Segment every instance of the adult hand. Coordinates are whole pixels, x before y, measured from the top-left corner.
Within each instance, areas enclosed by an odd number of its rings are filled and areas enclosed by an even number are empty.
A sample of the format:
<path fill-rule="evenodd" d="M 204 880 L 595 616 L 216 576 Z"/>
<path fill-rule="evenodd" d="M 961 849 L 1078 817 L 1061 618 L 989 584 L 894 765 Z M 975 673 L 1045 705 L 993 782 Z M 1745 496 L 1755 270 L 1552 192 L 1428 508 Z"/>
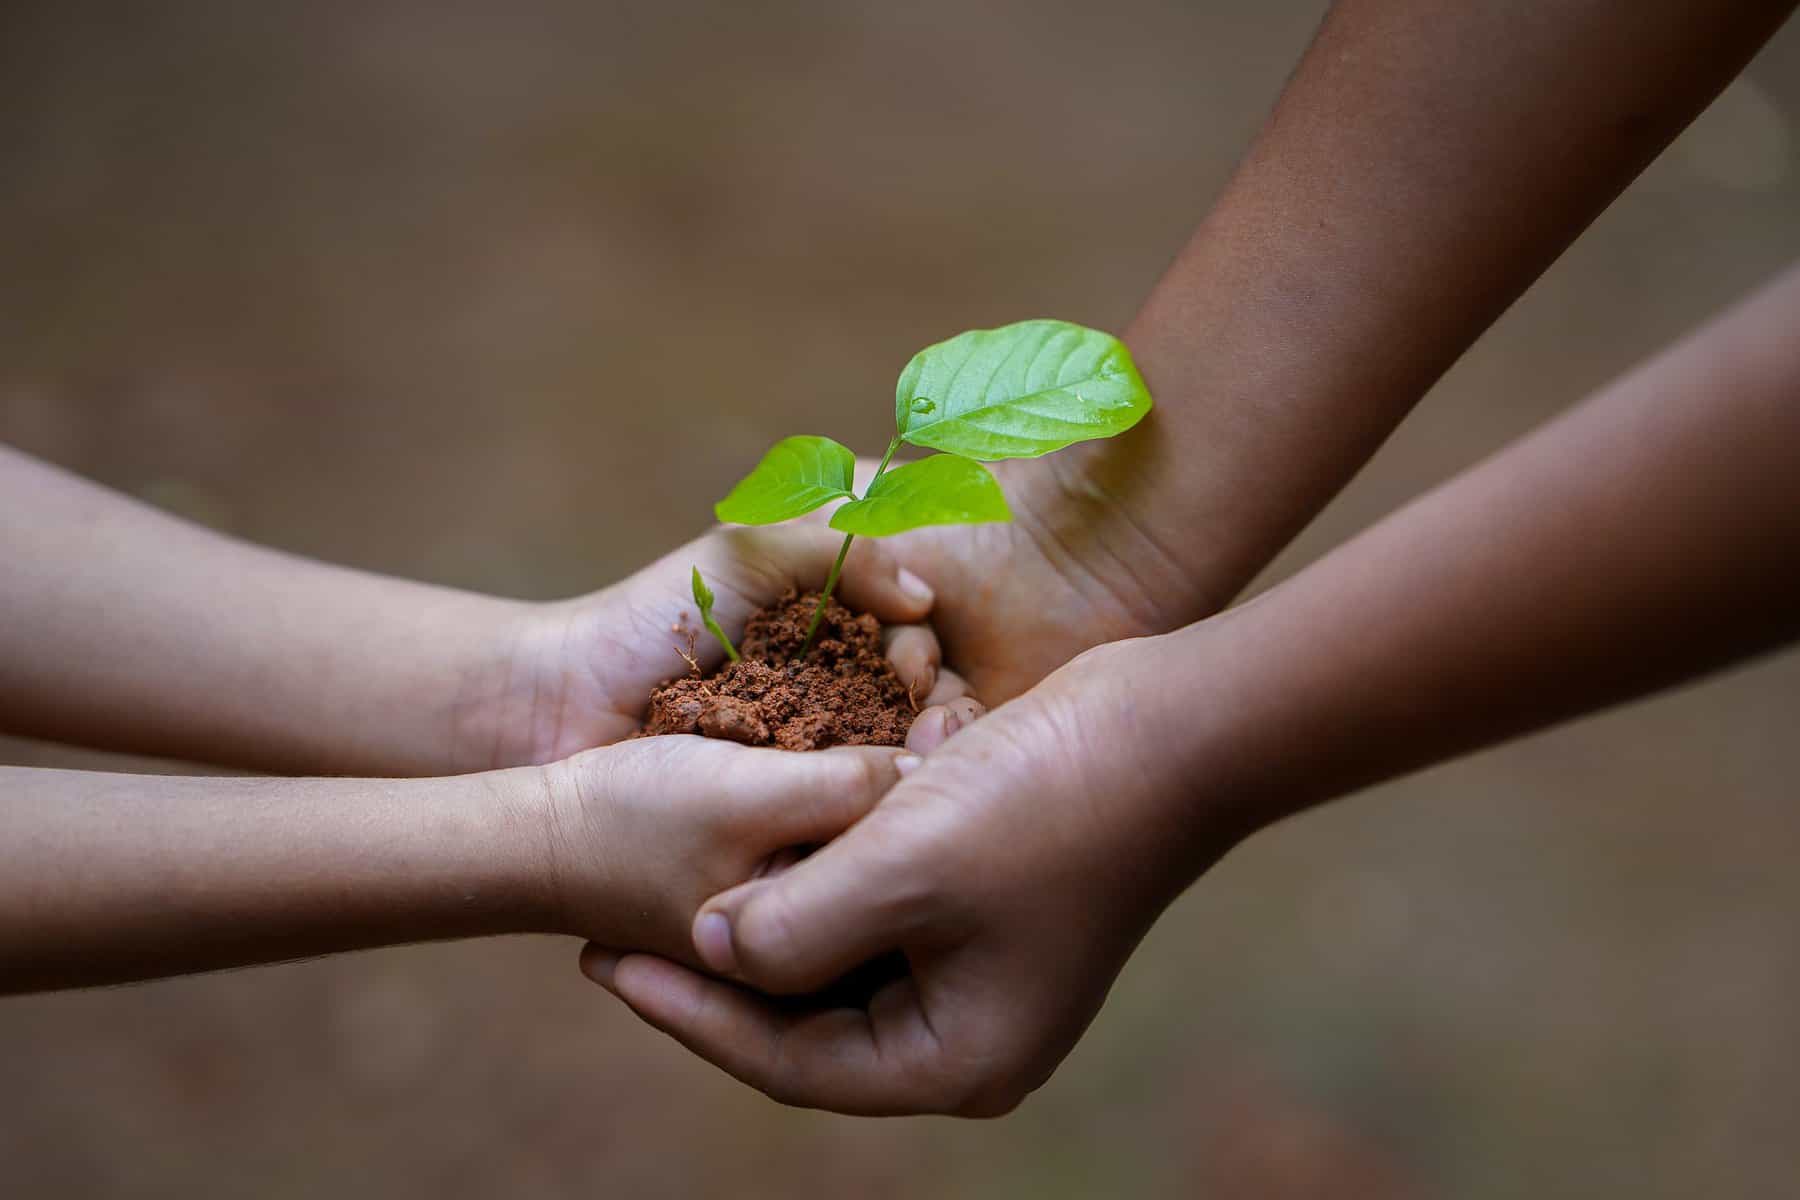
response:
<path fill-rule="evenodd" d="M 1236 841 L 1243 828 L 1227 809 L 1188 806 L 1193 783 L 1142 746 L 1159 735 L 1156 690 L 1161 639 L 1142 639 L 1091 650 L 1026 695 L 958 734 L 843 836 L 786 873 L 745 884 L 710 901 L 695 919 L 698 957 L 713 970 L 760 992 L 795 996 L 815 991 L 859 964 L 895 949 L 906 954 L 912 974 L 879 990 L 868 1007 L 804 1011 L 663 960 L 588 947 L 583 969 L 653 1024 L 730 1073 L 782 1102 L 868 1115 L 938 1112 L 980 1117 L 1004 1114 L 1045 1081 L 1091 1021 L 1117 973 L 1155 917 L 1188 880 Z"/>
<path fill-rule="evenodd" d="M 930 616 L 946 656 L 971 693 L 992 706 L 1015 698 L 1083 651 L 1108 642 L 1172 630 L 1209 607 L 1196 599 L 1197 585 L 1087 477 L 1079 451 L 1066 451 L 1058 458 L 993 464 L 1015 517 L 1012 523 L 930 527 L 884 540 L 884 547 L 902 567 L 929 583 L 938 598 Z M 858 487 L 864 487 L 876 463 L 859 462 Z"/>

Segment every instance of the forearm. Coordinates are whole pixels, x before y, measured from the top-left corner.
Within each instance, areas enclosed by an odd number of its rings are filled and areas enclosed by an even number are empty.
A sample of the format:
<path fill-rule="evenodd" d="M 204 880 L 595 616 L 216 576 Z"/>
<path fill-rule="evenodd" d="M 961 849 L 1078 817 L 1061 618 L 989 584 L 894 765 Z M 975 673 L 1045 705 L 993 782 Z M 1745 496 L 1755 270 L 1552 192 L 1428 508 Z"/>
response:
<path fill-rule="evenodd" d="M 0 717 L 0 729 L 114 749 L 279 770 L 391 774 L 440 773 L 472 767 L 471 744 L 482 737 L 465 716 L 501 686 L 506 639 L 521 607 L 510 602 L 349 570 L 258 548 L 203 530 L 0 446 Z"/>
<path fill-rule="evenodd" d="M 531 768 L 433 781 L 191 778 L 0 768 L 0 992 L 112 983 L 398 943 L 545 928 L 548 923 L 542 869 L 546 855 L 542 773 Z"/>
<path fill-rule="evenodd" d="M 1125 524 L 1114 543 L 1170 561 L 1162 586 L 1181 595 L 1167 616 L 1174 625 L 1223 607 L 1360 467 L 1437 378 L 1746 62 L 1792 7 L 1788 0 L 1581 0 L 1542 6 L 1499 0 L 1340 0 L 1228 188 L 1125 333 L 1159 406 L 1130 436 L 1078 448 L 1051 462 L 1082 509 L 1069 522 Z"/>
<path fill-rule="evenodd" d="M 1168 678 L 1182 679 L 1198 721 L 1158 718 L 1184 727 L 1188 778 L 1207 777 L 1209 795 L 1247 808 L 1253 824 L 1488 744 L 1715 669 L 1800 634 L 1800 478 L 1794 468 L 1800 429 L 1800 269 L 1711 326 L 1518 444 L 1390 518 L 1258 600 L 1176 636 Z"/>

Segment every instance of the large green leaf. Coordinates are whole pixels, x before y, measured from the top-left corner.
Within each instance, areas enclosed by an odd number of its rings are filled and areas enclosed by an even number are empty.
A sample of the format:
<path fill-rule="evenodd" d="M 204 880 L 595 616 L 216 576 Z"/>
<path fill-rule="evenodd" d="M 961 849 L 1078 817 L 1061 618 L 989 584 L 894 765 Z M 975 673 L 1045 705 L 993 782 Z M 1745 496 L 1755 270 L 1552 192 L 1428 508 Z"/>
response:
<path fill-rule="evenodd" d="M 842 506 L 832 515 L 831 526 L 841 532 L 874 537 L 888 536 L 923 526 L 1008 521 L 1012 518 L 999 483 L 988 470 L 978 463 L 956 455 L 937 455 L 897 467 L 874 480 L 865 497 Z"/>
<path fill-rule="evenodd" d="M 832 439 L 816 436 L 793 436 L 776 443 L 758 464 L 714 509 L 719 521 L 751 525 L 770 524 L 792 519 L 833 500 L 853 496 L 854 453 Z"/>
<path fill-rule="evenodd" d="M 897 428 L 908 443 L 984 460 L 1039 456 L 1083 440 L 1113 436 L 1130 428 L 1150 410 L 1152 400 L 1123 342 L 1105 333 L 1063 321 L 1037 318 L 990 330 L 973 330 L 920 351 L 902 372 L 896 388 Z"/>

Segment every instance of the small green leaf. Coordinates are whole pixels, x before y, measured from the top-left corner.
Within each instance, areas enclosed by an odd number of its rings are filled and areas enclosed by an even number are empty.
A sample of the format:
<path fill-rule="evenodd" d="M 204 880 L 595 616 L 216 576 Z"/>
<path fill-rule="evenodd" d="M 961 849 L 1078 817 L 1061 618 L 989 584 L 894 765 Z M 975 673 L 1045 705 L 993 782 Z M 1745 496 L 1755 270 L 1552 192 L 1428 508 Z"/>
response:
<path fill-rule="evenodd" d="M 716 597 L 704 581 L 696 565 L 692 570 L 692 595 L 699 610 L 703 625 L 721 645 L 732 662 L 741 661 L 739 653 L 728 636 L 717 622 L 712 613 Z"/>
<path fill-rule="evenodd" d="M 896 424 L 905 442 L 982 460 L 1040 456 L 1079 441 L 1113 436 L 1134 426 L 1151 408 L 1152 400 L 1124 344 L 1111 335 L 1064 321 L 1037 318 L 990 330 L 972 330 L 918 352 L 903 371 L 896 387 Z"/>
<path fill-rule="evenodd" d="M 754 470 L 734 487 L 714 508 L 719 521 L 751 525 L 773 524 L 803 515 L 833 500 L 851 496 L 855 461 L 852 451 L 827 437 L 797 436 L 784 439 L 771 448 Z"/>
<path fill-rule="evenodd" d="M 875 537 L 888 536 L 923 526 L 1008 521 L 1012 518 L 1002 490 L 993 475 L 978 463 L 956 455 L 936 455 L 898 467 L 875 479 L 865 497 L 842 506 L 832 515 L 831 528 L 850 534 Z"/>

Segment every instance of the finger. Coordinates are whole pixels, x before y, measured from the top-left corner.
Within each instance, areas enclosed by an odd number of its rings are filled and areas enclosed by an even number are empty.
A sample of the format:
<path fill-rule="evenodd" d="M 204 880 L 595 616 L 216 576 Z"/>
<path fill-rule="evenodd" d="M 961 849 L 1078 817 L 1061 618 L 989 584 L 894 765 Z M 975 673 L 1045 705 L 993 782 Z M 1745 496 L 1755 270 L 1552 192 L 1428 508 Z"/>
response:
<path fill-rule="evenodd" d="M 613 991 L 613 975 L 619 960 L 623 956 L 621 952 L 595 943 L 588 943 L 582 948 L 579 958 L 579 968 L 585 976 L 609 991 Z"/>
<path fill-rule="evenodd" d="M 985 707 L 972 697 L 964 696 L 946 704 L 927 709 L 916 718 L 906 738 L 907 749 L 921 756 L 928 755 L 940 747 L 963 728 L 972 723 L 985 713 Z"/>
<path fill-rule="evenodd" d="M 920 703 L 927 707 L 944 705 L 971 693 L 971 687 L 961 675 L 950 669 L 939 666 L 936 684 Z"/>
<path fill-rule="evenodd" d="M 752 750 L 733 786 L 749 790 L 748 802 L 738 805 L 735 811 L 745 839 L 755 839 L 770 852 L 792 845 L 830 842 L 870 812 L 887 792 L 921 763 L 917 754 L 884 746 L 840 747 L 805 754 L 765 749 Z"/>
<path fill-rule="evenodd" d="M 756 607 L 777 600 L 790 588 L 822 588 L 843 542 L 842 536 L 827 528 L 797 524 L 767 527 L 724 527 L 690 545 L 685 551 L 718 594 L 722 611 L 726 609 L 728 599 L 747 613 Z"/>
<path fill-rule="evenodd" d="M 915 864 L 902 864 L 878 834 L 858 837 L 860 830 L 835 842 L 779 876 L 749 881 L 708 901 L 694 919 L 692 937 L 699 960 L 719 975 L 733 976 L 766 993 L 793 995 L 817 991 L 866 961 L 900 947 L 903 936 L 916 930 L 929 890 Z"/>
<path fill-rule="evenodd" d="M 935 633 L 929 626 L 917 625 L 889 626 L 883 631 L 886 656 L 909 695 L 917 703 L 936 689 L 942 652 Z"/>
<path fill-rule="evenodd" d="M 795 1013 L 733 985 L 714 980 L 668 961 L 632 954 L 616 963 L 608 987 L 644 1020 L 732 1076 L 783 1103 L 861 1115 L 895 1115 L 944 1110 L 953 1099 L 931 1085 L 937 1074 L 929 1070 L 937 1046 L 924 1022 L 916 991 L 894 984 L 880 996 L 880 1023 L 862 1010 L 842 1008 Z"/>
<path fill-rule="evenodd" d="M 754 873 L 753 878 L 762 878 L 781 874 L 804 859 L 808 852 L 807 848 L 799 846 L 789 846 L 777 851 L 762 862 Z"/>
<path fill-rule="evenodd" d="M 919 577 L 901 567 L 894 555 L 879 543 L 869 539 L 859 539 L 850 549 L 840 578 L 839 593 L 847 607 L 871 614 L 886 624 L 912 624 L 922 621 L 929 612 L 934 600 L 932 589 Z"/>

